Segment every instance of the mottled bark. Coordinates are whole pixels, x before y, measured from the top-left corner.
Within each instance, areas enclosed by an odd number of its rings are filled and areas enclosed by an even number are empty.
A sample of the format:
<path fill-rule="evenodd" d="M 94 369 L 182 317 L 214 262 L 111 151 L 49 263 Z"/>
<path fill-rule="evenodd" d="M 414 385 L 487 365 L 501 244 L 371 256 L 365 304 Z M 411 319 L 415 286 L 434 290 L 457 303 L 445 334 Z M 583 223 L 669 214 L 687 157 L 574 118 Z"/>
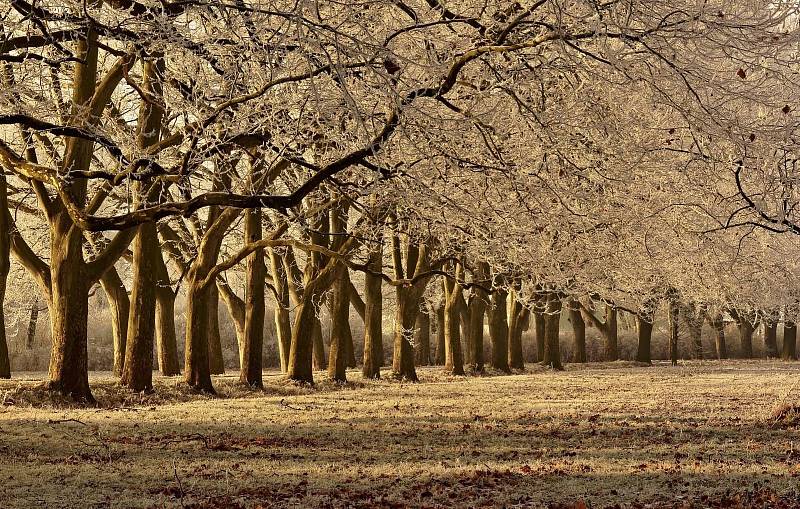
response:
<path fill-rule="evenodd" d="M 585 330 L 586 326 L 580 308 L 580 303 L 575 300 L 571 300 L 569 304 L 569 320 L 572 326 L 573 332 L 573 350 L 572 363 L 587 363 L 586 340 Z"/>
<path fill-rule="evenodd" d="M 775 358 L 778 356 L 777 339 L 777 322 L 771 318 L 765 318 L 763 325 L 764 329 L 764 336 L 765 358 Z"/>
<path fill-rule="evenodd" d="M 561 359 L 560 346 L 560 322 L 562 303 L 560 299 L 555 293 L 548 294 L 545 321 L 546 319 L 545 336 L 546 340 L 542 364 L 548 366 L 556 370 L 563 370 Z"/>
<path fill-rule="evenodd" d="M 365 273 L 365 281 L 364 300 L 365 304 L 364 319 L 365 328 L 364 347 L 363 374 L 364 378 L 380 378 L 380 369 L 383 365 L 384 359 L 383 345 L 382 304 L 382 282 L 380 277 L 374 274 Z M 375 242 L 369 252 L 368 265 L 370 270 L 376 273 L 381 272 L 382 258 L 382 247 L 380 242 Z"/>
<path fill-rule="evenodd" d="M 783 333 L 783 340 L 781 356 L 783 360 L 797 360 L 796 349 L 797 327 L 795 323 L 788 320 L 784 322 Z"/>
<path fill-rule="evenodd" d="M 264 255 L 262 250 L 258 249 L 246 258 L 246 286 L 244 302 L 245 307 L 244 326 L 241 351 L 240 382 L 250 387 L 259 388 L 263 387 L 263 381 L 262 374 L 263 336 L 265 316 L 265 290 Z M 245 230 L 244 235 L 246 243 L 253 243 L 262 239 L 261 213 L 260 209 L 250 209 L 245 212 Z"/>
<path fill-rule="evenodd" d="M 508 292 L 502 289 L 497 289 L 492 292 L 490 299 L 490 306 L 488 310 L 488 314 L 490 339 L 492 346 L 492 367 L 498 370 L 506 372 L 510 372 L 508 353 L 508 332 L 507 309 L 507 302 Z"/>
<path fill-rule="evenodd" d="M 430 331 L 430 315 L 427 311 L 422 311 L 418 314 L 415 328 L 414 341 L 416 352 L 416 366 L 426 366 L 431 364 Z"/>
<path fill-rule="evenodd" d="M 113 375 L 122 376 L 126 352 L 126 346 L 130 300 L 126 288 L 117 271 L 113 267 L 104 273 L 100 280 L 101 285 L 107 297 L 111 317 L 113 348 Z"/>

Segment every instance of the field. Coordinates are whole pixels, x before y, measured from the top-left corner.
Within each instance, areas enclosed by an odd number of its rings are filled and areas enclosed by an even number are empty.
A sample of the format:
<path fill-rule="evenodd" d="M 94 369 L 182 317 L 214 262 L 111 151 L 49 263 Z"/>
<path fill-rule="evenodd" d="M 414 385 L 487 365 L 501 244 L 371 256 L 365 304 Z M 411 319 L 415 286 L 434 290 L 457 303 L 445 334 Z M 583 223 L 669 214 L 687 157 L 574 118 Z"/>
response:
<path fill-rule="evenodd" d="M 0 382 L 0 503 L 3 507 L 529 507 L 685 506 L 800 507 L 800 440 L 793 417 L 779 411 L 800 400 L 800 363 L 731 361 L 641 367 L 620 363 L 574 367 L 558 374 L 531 365 L 525 373 L 508 376 L 449 378 L 436 368 L 421 369 L 421 384 L 362 381 L 355 371 L 348 375 L 353 382 L 342 388 L 323 381 L 314 388 L 292 386 L 271 372 L 264 392 L 252 393 L 237 386 L 234 376 L 217 377 L 218 399 L 187 393 L 175 379 L 157 378 L 157 395 L 133 395 L 119 390 L 108 375 L 96 375 L 92 382 L 101 408 L 79 408 L 52 399 L 40 389 L 36 374 L 23 374 L 22 379 Z"/>

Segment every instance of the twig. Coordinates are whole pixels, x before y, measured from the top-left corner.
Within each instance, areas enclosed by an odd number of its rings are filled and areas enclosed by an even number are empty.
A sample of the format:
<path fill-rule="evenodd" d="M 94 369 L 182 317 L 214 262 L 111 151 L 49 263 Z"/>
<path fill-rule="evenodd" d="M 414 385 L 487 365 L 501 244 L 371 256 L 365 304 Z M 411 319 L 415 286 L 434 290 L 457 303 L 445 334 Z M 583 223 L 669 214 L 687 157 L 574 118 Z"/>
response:
<path fill-rule="evenodd" d="M 67 418 L 69 419 L 62 419 L 56 420 L 52 419 L 48 419 L 47 423 L 50 424 L 57 424 L 73 422 L 86 426 L 88 425 L 84 422 L 77 419 L 71 418 Z"/>
<path fill-rule="evenodd" d="M 173 457 L 172 461 L 174 477 L 176 482 L 178 486 L 179 494 L 179 502 L 182 508 L 184 506 L 183 500 L 184 492 L 180 478 L 178 475 L 176 463 Z"/>

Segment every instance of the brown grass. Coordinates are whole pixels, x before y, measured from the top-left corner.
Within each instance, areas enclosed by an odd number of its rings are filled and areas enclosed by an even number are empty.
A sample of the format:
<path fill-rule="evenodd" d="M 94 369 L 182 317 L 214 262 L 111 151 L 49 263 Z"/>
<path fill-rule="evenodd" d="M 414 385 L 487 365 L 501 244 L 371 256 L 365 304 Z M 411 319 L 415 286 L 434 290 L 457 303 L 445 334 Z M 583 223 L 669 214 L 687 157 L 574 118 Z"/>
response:
<path fill-rule="evenodd" d="M 621 363 L 575 367 L 559 374 L 531 366 L 523 375 L 458 378 L 443 376 L 438 368 L 422 369 L 420 384 L 361 380 L 356 371 L 348 374 L 355 383 L 342 387 L 324 381 L 314 388 L 293 386 L 271 372 L 265 392 L 249 392 L 228 376 L 215 379 L 222 397 L 211 398 L 190 393 L 175 379 L 158 378 L 156 395 L 134 395 L 120 389 L 108 375 L 98 375 L 92 380 L 101 408 L 82 408 L 50 396 L 32 374 L 27 380 L 0 382 L 0 507 L 289 507 L 532 507 L 549 506 L 604 507 L 612 505 L 686 507 L 796 507 L 800 474 L 800 440 L 796 410 L 800 364 L 738 361 L 647 367 Z"/>

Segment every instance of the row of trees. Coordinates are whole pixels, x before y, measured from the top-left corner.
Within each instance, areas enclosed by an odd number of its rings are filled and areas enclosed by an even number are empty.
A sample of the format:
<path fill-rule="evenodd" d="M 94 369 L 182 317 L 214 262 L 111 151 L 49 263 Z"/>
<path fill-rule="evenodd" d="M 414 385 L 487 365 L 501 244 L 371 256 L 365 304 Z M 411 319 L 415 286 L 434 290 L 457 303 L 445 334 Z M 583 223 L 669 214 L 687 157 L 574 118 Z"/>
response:
<path fill-rule="evenodd" d="M 659 302 L 673 302 L 719 325 L 723 311 L 751 328 L 757 318 L 793 322 L 797 306 L 794 238 L 795 190 L 796 5 L 790 1 L 467 1 L 455 6 L 432 0 L 357 3 L 232 0 L 228 2 L 123 0 L 0 0 L 0 59 L 4 86 L 0 96 L 0 281 L 6 281 L 11 253 L 32 276 L 48 306 L 51 328 L 50 388 L 77 399 L 91 400 L 87 356 L 88 295 L 100 284 L 114 309 L 115 368 L 123 384 L 136 391 L 152 389 L 153 341 L 162 373 L 179 372 L 173 312 L 178 291 L 186 297 L 183 375 L 192 388 L 213 393 L 211 374 L 220 371 L 218 301 L 224 300 L 236 325 L 243 383 L 260 386 L 265 302 L 272 301 L 282 366 L 290 379 L 311 383 L 314 362 L 324 365 L 319 309 L 328 306 L 333 325 L 327 366 L 331 377 L 340 381 L 354 361 L 349 311 L 352 304 L 365 321 L 364 375 L 379 376 L 384 328 L 393 330 L 392 372 L 397 376 L 415 380 L 415 334 L 425 330 L 421 304 L 434 292 L 441 297 L 447 368 L 461 374 L 465 358 L 480 370 L 485 320 L 493 347 L 491 364 L 500 369 L 519 364 L 518 339 L 531 311 L 541 332 L 543 362 L 559 366 L 558 315 L 568 309 L 577 333 L 582 316 L 605 335 L 608 359 L 616 358 L 616 312 L 623 308 L 638 316 L 640 333 L 646 335 Z M 384 327 L 381 288 L 393 288 L 394 325 Z M 608 303 L 603 321 L 588 311 L 589 299 Z"/>

